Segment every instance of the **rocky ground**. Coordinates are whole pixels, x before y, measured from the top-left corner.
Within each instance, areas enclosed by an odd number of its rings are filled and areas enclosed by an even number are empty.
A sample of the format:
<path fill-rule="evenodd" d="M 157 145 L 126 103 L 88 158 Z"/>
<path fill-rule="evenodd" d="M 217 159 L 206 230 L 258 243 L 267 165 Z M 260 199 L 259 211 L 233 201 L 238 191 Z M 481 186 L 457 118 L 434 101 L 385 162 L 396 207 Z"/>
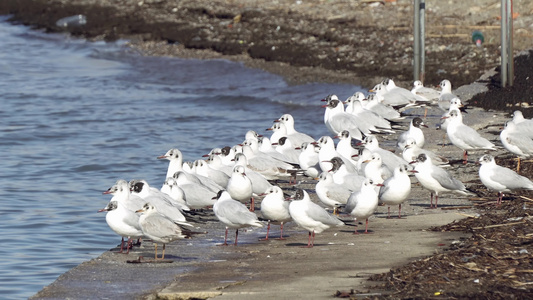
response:
<path fill-rule="evenodd" d="M 328 82 L 347 82 L 369 87 L 386 77 L 392 77 L 400 86 L 409 87 L 412 81 L 412 1 L 355 1 L 237 0 L 233 1 L 95 0 L 2 0 L 0 4 L 0 14 L 11 14 L 14 21 L 55 32 L 65 30 L 76 36 L 99 40 L 129 39 L 132 46 L 147 55 L 170 55 L 194 58 L 222 58 L 244 62 L 249 65 L 283 75 L 291 82 L 323 81 Z M 527 298 L 532 289 L 532 252 L 531 202 L 528 193 L 519 193 L 499 208 L 486 198 L 489 194 L 475 177 L 475 167 L 470 167 L 470 171 L 460 175 L 481 196 L 467 201 L 467 209 L 459 211 L 465 219 L 434 230 L 466 232 L 464 239 L 453 243 L 448 250 L 390 270 L 375 268 L 382 275 L 374 275 L 363 291 L 353 281 L 329 282 L 313 285 L 303 285 L 307 291 L 314 288 L 327 296 L 336 293 L 339 297 L 444 298 L 477 298 L 490 299 Z M 529 50 L 533 45 L 533 1 L 514 1 L 515 21 L 514 44 L 516 53 L 523 52 L 515 61 L 515 86 L 500 88 L 497 67 L 499 63 L 499 1 L 493 0 L 451 1 L 427 1 L 426 85 L 435 85 L 447 77 L 455 87 L 477 81 L 487 85 L 489 90 L 474 96 L 469 102 L 490 111 L 512 111 L 519 108 L 531 117 L 533 61 Z M 356 262 L 344 263 L 342 255 L 332 257 L 334 264 L 326 268 L 315 251 L 303 255 L 314 262 L 312 266 L 329 271 L 311 278 L 308 273 L 315 270 L 304 264 L 285 266 L 284 279 L 258 268 L 273 267 L 260 256 L 265 251 L 280 258 L 284 264 L 299 260 L 301 241 L 297 243 L 261 246 L 230 251 L 212 251 L 229 258 L 241 255 L 247 258 L 229 265 L 222 264 L 217 270 L 222 274 L 230 268 L 241 277 L 226 283 L 218 282 L 219 277 L 212 275 L 211 280 L 226 290 L 239 292 L 255 290 L 266 298 L 268 288 L 255 287 L 245 283 L 268 279 L 279 285 L 286 282 L 284 291 L 294 298 L 293 283 L 321 281 L 338 274 L 345 279 L 359 266 Z M 390 243 L 383 214 L 378 214 L 375 238 L 363 237 L 363 243 Z M 77 14 L 87 15 L 87 25 L 62 27 L 55 24 L 58 19 Z M 178 284 L 196 282 L 207 277 L 203 271 L 211 265 L 203 265 L 177 280 Z M 481 30 L 486 36 L 482 47 L 475 47 L 470 38 L 473 30 Z M 406 213 L 407 221 L 416 219 L 424 204 L 414 202 Z M 502 152 L 498 160 L 501 165 L 515 166 L 511 156 Z M 344 248 L 350 248 L 350 238 L 340 230 L 341 242 L 329 237 Z M 485 133 L 497 134 L 498 128 L 488 128 L 481 122 L 476 122 Z M 107 264 L 119 265 L 116 256 L 104 255 Z M 323 244 L 313 250 L 325 251 L 337 246 L 326 244 L 325 238 Z M 522 168 L 521 174 L 533 178 L 533 168 Z M 495 75 L 479 80 L 481 75 L 495 67 Z M 490 117 L 492 113 L 485 111 L 477 121 Z M 505 118 L 500 112 L 498 122 L 501 127 Z M 450 206 L 460 208 L 464 203 L 460 202 Z M 39 295 L 45 297 L 50 291 L 45 290 Z M 132 267 L 124 267 L 123 271 L 131 271 Z M 456 149 L 449 155 L 458 155 Z"/>

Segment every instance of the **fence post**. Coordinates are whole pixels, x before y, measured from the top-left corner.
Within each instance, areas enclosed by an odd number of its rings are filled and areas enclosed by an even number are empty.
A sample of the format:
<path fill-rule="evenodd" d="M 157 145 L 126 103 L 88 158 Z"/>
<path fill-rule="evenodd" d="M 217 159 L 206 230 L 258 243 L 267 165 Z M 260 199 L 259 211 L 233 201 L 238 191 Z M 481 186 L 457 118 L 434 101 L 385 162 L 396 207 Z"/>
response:
<path fill-rule="evenodd" d="M 512 4 L 512 0 L 501 0 L 501 66 L 500 70 L 501 78 L 501 86 L 506 87 L 508 83 L 510 87 L 513 85 L 514 77 L 514 70 L 513 47 L 513 35 Z"/>
<path fill-rule="evenodd" d="M 413 62 L 414 68 L 414 80 L 421 80 L 423 83 L 425 72 L 425 0 L 414 0 L 414 41 L 413 50 L 414 58 Z"/>

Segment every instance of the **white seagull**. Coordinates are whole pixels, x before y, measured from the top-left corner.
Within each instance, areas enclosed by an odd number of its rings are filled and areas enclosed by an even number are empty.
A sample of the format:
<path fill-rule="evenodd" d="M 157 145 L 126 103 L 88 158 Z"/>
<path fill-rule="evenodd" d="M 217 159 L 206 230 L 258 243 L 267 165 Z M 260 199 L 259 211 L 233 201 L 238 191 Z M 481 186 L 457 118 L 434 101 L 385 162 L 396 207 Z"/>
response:
<path fill-rule="evenodd" d="M 411 162 L 416 167 L 411 172 L 415 173 L 415 176 L 423 187 L 431 192 L 431 203 L 430 208 L 437 208 L 439 193 L 451 192 L 466 195 L 471 195 L 472 193 L 467 190 L 463 183 L 455 178 L 445 170 L 439 167 L 434 165 L 429 157 L 422 153 L 418 156 L 416 161 Z M 435 194 L 435 207 L 433 207 L 433 194 Z"/>
<path fill-rule="evenodd" d="M 159 213 L 155 206 L 151 205 L 150 203 L 146 203 L 142 209 L 135 211 L 142 213 L 139 219 L 139 224 L 142 230 L 143 234 L 154 242 L 155 250 L 155 260 L 164 259 L 166 244 L 179 239 L 190 238 L 192 234 L 199 234 L 199 232 L 193 232 L 186 229 L 182 226 L 193 226 L 185 222 L 176 222 L 171 220 Z M 163 243 L 163 249 L 161 258 L 158 257 L 157 252 L 157 243 Z"/>
<path fill-rule="evenodd" d="M 373 215 L 378 205 L 378 195 L 376 190 L 376 186 L 382 186 L 382 184 L 374 184 L 371 179 L 367 178 L 363 184 L 360 191 L 352 193 L 348 200 L 346 205 L 344 211 L 355 217 L 356 221 L 364 219 L 366 220 L 365 229 L 364 233 L 368 233 L 368 218 Z M 356 225 L 356 228 L 353 234 L 358 234 Z"/>
<path fill-rule="evenodd" d="M 254 213 L 249 211 L 247 207 L 239 201 L 232 199 L 228 192 L 224 190 L 220 190 L 217 195 L 215 204 L 213 206 L 213 211 L 218 220 L 226 225 L 225 237 L 223 246 L 228 246 L 227 241 L 228 229 L 232 228 L 236 229 L 236 233 L 234 245 L 237 246 L 238 238 L 238 232 L 239 228 L 254 226 L 255 227 L 263 227 L 263 224 L 258 219 L 257 215 Z"/>
<path fill-rule="evenodd" d="M 121 243 L 121 247 L 119 253 L 123 253 L 124 237 L 128 238 L 126 247 L 128 251 L 124 254 L 128 254 L 131 248 L 132 244 L 132 239 L 137 239 L 142 237 L 143 233 L 141 228 L 139 224 L 139 216 L 135 212 L 128 209 L 121 203 L 117 201 L 111 200 L 104 209 L 98 210 L 98 212 L 107 212 L 106 217 L 106 221 L 109 227 L 116 233 L 122 237 Z"/>
<path fill-rule="evenodd" d="M 245 167 L 241 165 L 236 165 L 226 187 L 226 191 L 228 192 L 232 199 L 245 203 L 250 202 L 250 211 L 254 211 L 255 207 L 254 200 L 252 196 L 253 192 L 252 183 L 250 179 L 246 175 L 245 171 Z"/>
<path fill-rule="evenodd" d="M 399 209 L 398 218 L 401 218 L 401 207 L 403 202 L 409 197 L 411 190 L 411 181 L 409 177 L 409 169 L 407 165 L 401 165 L 396 167 L 394 171 L 392 176 L 383 182 L 383 186 L 380 187 L 378 198 L 379 198 L 379 202 L 388 205 L 388 218 L 390 218 L 390 205 L 398 205 Z"/>
<path fill-rule="evenodd" d="M 289 210 L 289 202 L 285 200 L 285 198 L 282 189 L 278 186 L 272 186 L 263 193 L 264 197 L 261 202 L 261 213 L 264 218 L 268 220 L 267 231 L 266 236 L 263 240 L 269 240 L 270 223 L 280 224 L 280 240 L 283 240 L 283 225 L 288 222 L 292 220 Z"/>
<path fill-rule="evenodd" d="M 422 119 L 418 117 L 416 117 L 411 120 L 409 127 L 407 131 L 401 133 L 399 136 L 396 144 L 399 151 L 402 151 L 404 148 L 408 139 L 410 138 L 414 139 L 417 145 L 421 148 L 423 148 L 425 143 L 425 139 L 424 134 L 421 128 L 422 127 L 428 128 L 428 126 L 424 123 Z"/>
<path fill-rule="evenodd" d="M 481 165 L 479 172 L 479 176 L 482 183 L 490 190 L 497 191 L 499 195 L 497 203 L 499 205 L 501 204 L 504 192 L 511 192 L 517 190 L 533 190 L 533 182 L 529 179 L 516 173 L 516 172 L 510 169 L 497 165 L 494 159 L 491 155 L 485 154 L 478 160 Z"/>
<path fill-rule="evenodd" d="M 468 156 L 468 150 L 496 150 L 496 146 L 491 142 L 485 138 L 484 138 L 474 129 L 464 124 L 463 121 L 461 112 L 458 110 L 452 110 L 449 114 L 450 121 L 447 127 L 447 133 L 448 137 L 453 144 L 459 148 L 463 150 L 463 163 L 466 164 Z"/>
<path fill-rule="evenodd" d="M 343 226 L 344 224 L 341 220 L 331 215 L 319 205 L 312 202 L 307 192 L 302 189 L 297 189 L 295 193 L 292 197 L 292 200 L 289 206 L 290 214 L 294 222 L 309 232 L 309 235 L 307 248 L 312 248 L 314 245 L 315 234 L 320 233 L 329 228 L 335 226 Z"/>

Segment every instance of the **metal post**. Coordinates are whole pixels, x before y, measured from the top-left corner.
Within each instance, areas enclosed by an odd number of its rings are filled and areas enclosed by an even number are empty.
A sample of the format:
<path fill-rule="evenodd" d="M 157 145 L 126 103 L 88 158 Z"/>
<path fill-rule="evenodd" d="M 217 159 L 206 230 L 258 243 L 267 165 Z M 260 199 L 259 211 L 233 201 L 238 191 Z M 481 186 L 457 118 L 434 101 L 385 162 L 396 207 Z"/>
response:
<path fill-rule="evenodd" d="M 420 6 L 420 79 L 423 83 L 424 82 L 425 76 L 425 0 L 421 0 Z"/>
<path fill-rule="evenodd" d="M 513 39 L 513 7 L 512 0 L 508 0 L 507 3 L 508 18 L 507 19 L 508 23 L 507 27 L 508 31 L 507 34 L 508 48 L 507 52 L 508 58 L 508 82 L 509 86 L 513 86 L 514 80 L 514 62 Z"/>
<path fill-rule="evenodd" d="M 506 88 L 507 84 L 512 87 L 514 79 L 514 69 L 513 46 L 513 28 L 512 11 L 513 13 L 512 4 L 512 0 L 502 0 L 501 3 L 501 71 L 500 69 L 501 77 L 501 86 Z"/>
<path fill-rule="evenodd" d="M 420 56 L 420 39 L 421 41 L 420 34 L 420 0 L 414 0 L 414 44 L 413 48 L 414 54 L 414 80 L 420 80 L 420 65 L 421 61 Z"/>
<path fill-rule="evenodd" d="M 507 15 L 506 8 L 507 0 L 501 0 L 501 66 L 500 70 L 501 80 L 501 86 L 506 88 L 507 82 L 507 39 Z"/>

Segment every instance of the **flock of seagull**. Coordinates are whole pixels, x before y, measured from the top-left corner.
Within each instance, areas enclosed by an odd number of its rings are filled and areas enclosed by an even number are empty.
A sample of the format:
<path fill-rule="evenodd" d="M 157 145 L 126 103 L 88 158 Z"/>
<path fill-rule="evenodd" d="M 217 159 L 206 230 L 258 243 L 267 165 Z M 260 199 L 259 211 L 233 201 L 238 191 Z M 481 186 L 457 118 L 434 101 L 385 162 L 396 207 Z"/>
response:
<path fill-rule="evenodd" d="M 157 158 L 169 161 L 165 182 L 161 188 L 153 187 L 144 180 L 119 180 L 103 194 L 112 194 L 110 202 L 102 211 L 107 212 L 106 221 L 110 228 L 122 237 L 120 252 L 128 254 L 135 240 L 138 244 L 144 236 L 155 243 L 155 259 L 164 259 L 166 243 L 206 232 L 195 232 L 190 221 L 198 211 L 211 211 L 226 228 L 223 246 L 228 244 L 228 229 L 235 229 L 235 245 L 237 245 L 239 228 L 262 227 L 267 222 L 266 240 L 268 240 L 271 223 L 280 225 L 280 239 L 283 239 L 283 224 L 292 221 L 309 232 L 307 247 L 313 247 L 315 235 L 335 226 L 344 226 L 344 222 L 337 217 L 338 210 L 353 217 L 357 222 L 365 220 L 365 233 L 368 233 L 368 220 L 374 213 L 380 203 L 388 206 L 388 215 L 390 219 L 390 206 L 399 205 L 398 215 L 401 219 L 401 206 L 411 193 L 411 174 L 431 195 L 430 208 L 436 208 L 440 193 L 473 194 L 445 168 L 451 163 L 447 158 L 424 148 L 425 142 L 423 128 L 427 126 L 420 117 L 412 117 L 408 129 L 398 134 L 395 151 L 379 147 L 379 135 L 395 133 L 400 130 L 399 123 L 406 118 L 401 111 L 414 106 L 438 106 L 443 112 L 440 125 L 453 145 L 464 151 L 463 163 L 467 163 L 467 151 L 501 149 L 463 122 L 463 106 L 460 99 L 452 93 L 451 83 L 447 80 L 440 82 L 441 91 L 426 87 L 419 81 L 415 81 L 413 90 L 397 87 L 392 79 L 387 79 L 373 87 L 369 95 L 357 92 L 343 102 L 335 94 L 324 98 L 324 123 L 333 136 L 322 136 L 318 140 L 295 129 L 295 121 L 292 115 L 285 114 L 275 121 L 269 130 L 273 133 L 268 137 L 251 130 L 246 133 L 243 143 L 231 147 L 215 148 L 201 160 L 186 163 L 179 149 L 171 149 Z M 489 189 L 499 193 L 497 204 L 501 203 L 503 193 L 523 189 L 533 190 L 533 182 L 510 169 L 497 165 L 492 155 L 485 154 L 480 158 L 479 179 Z M 525 119 L 520 111 L 516 111 L 500 134 L 503 147 L 520 158 L 533 156 L 533 120 Z M 320 203 L 311 201 L 308 190 L 292 187 L 293 193 L 288 197 L 278 183 L 283 180 L 294 184 L 297 175 L 317 179 L 314 191 Z M 261 199 L 259 214 L 255 212 L 255 199 Z M 157 243 L 163 244 L 162 257 L 157 255 Z M 340 139 L 335 145 L 334 137 Z"/>

